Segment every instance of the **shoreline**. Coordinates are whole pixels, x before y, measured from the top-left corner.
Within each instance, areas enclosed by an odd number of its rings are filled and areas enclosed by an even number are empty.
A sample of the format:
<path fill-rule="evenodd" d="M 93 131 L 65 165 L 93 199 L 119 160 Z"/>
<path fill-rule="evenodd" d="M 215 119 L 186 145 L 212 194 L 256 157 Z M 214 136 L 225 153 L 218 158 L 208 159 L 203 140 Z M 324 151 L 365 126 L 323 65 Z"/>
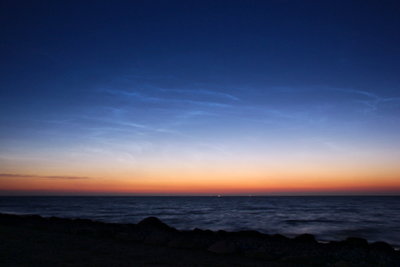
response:
<path fill-rule="evenodd" d="M 123 225 L 130 224 L 135 225 L 135 223 L 112 222 L 105 220 L 98 220 L 89 218 L 69 217 L 61 217 L 49 215 L 41 215 L 32 213 L 24 212 L 16 212 L 0 211 L 0 216 L 5 215 L 12 215 L 25 217 L 34 216 L 39 216 L 45 219 L 54 218 L 70 220 L 88 220 L 96 223 L 100 223 L 118 225 Z M 308 234 L 314 236 L 316 235 L 309 233 L 295 234 L 291 234 L 271 233 L 267 233 L 262 231 L 251 229 L 245 229 L 241 231 L 259 232 L 260 234 L 269 236 L 274 235 L 281 235 L 291 239 L 295 238 L 297 236 L 304 234 Z M 396 251 L 400 251 L 400 245 L 395 244 L 382 240 L 369 240 L 368 238 L 360 237 L 356 235 L 347 236 L 349 237 L 367 240 L 366 241 L 371 244 L 374 243 L 385 243 L 390 246 Z M 317 242 L 323 244 L 328 244 L 331 242 L 339 242 L 345 240 L 335 239 L 318 239 L 314 237 Z M 205 229 L 215 232 L 221 231 L 230 232 L 238 232 L 242 230 L 236 230 L 216 229 L 210 230 L 212 229 Z M 178 231 L 185 232 L 191 231 L 190 228 L 186 229 L 187 228 L 180 228 L 169 226 L 172 228 L 176 228 Z M 157 216 L 153 216 L 155 217 L 161 221 Z M 196 227 L 192 229 L 198 229 Z"/>
<path fill-rule="evenodd" d="M 0 213 L 0 236 L 1 240 L 0 255 L 0 262 L 2 266 L 21 265 L 25 266 L 42 265 L 58 265 L 77 266 L 86 265 L 101 258 L 101 262 L 97 262 L 93 265 L 105 266 L 113 265 L 128 266 L 134 264 L 141 266 L 185 266 L 189 265 L 208 266 L 305 266 L 313 265 L 328 266 L 377 266 L 400 266 L 400 252 L 390 245 L 384 242 L 369 242 L 363 238 L 350 237 L 342 241 L 319 242 L 310 234 L 304 234 L 291 238 L 286 237 L 278 234 L 270 235 L 254 231 L 243 231 L 233 232 L 196 229 L 188 231 L 181 231 L 167 225 L 155 217 L 149 217 L 136 224 L 125 224 L 98 222 L 87 219 L 72 219 L 53 217 L 42 217 L 38 215 L 20 215 L 5 213 Z M 97 250 L 92 251 L 78 250 L 71 254 L 72 248 L 78 246 L 95 247 L 100 246 L 100 251 L 110 251 L 105 255 L 99 255 Z M 43 261 L 37 256 L 42 254 L 47 256 L 47 260 Z M 60 248 L 51 246 L 59 243 Z M 40 247 L 35 239 L 40 239 Z M 30 260 L 25 262 L 20 262 L 24 259 Z M 154 259 L 158 259 L 156 263 L 152 263 Z"/>

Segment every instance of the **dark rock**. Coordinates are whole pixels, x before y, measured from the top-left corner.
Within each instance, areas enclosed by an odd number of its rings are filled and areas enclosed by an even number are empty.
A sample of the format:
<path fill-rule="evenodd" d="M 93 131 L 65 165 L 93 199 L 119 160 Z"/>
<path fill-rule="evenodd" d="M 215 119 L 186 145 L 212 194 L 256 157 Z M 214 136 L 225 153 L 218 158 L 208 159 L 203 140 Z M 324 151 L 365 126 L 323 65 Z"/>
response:
<path fill-rule="evenodd" d="M 50 221 L 52 223 L 58 223 L 62 224 L 60 223 L 65 223 L 65 219 L 64 219 L 57 217 L 52 216 L 46 220 Z"/>
<path fill-rule="evenodd" d="M 159 245 L 167 244 L 171 239 L 172 238 L 170 233 L 165 231 L 153 231 L 155 232 L 150 232 L 144 239 L 144 243 L 148 244 Z"/>
<path fill-rule="evenodd" d="M 174 238 L 169 241 L 168 244 L 169 247 L 180 248 L 195 248 L 196 246 L 195 242 L 193 242 L 193 239 L 186 237 L 181 235 Z"/>
<path fill-rule="evenodd" d="M 364 248 L 368 247 L 368 241 L 366 239 L 354 237 L 349 237 L 342 243 L 345 245 L 346 245 L 354 247 Z"/>
<path fill-rule="evenodd" d="M 146 233 L 137 229 L 138 230 L 127 232 L 121 232 L 116 234 L 115 237 L 116 238 L 121 240 L 126 241 L 143 242 L 146 237 Z"/>
<path fill-rule="evenodd" d="M 264 247 L 265 243 L 265 239 L 261 237 L 244 236 L 241 236 L 234 238 L 235 242 L 235 246 L 236 245 L 238 250 L 244 253 L 246 253 L 250 251 L 257 251 L 262 247 Z"/>
<path fill-rule="evenodd" d="M 317 242 L 314 236 L 310 234 L 301 234 L 303 235 L 296 236 L 294 239 L 294 241 L 304 243 L 314 244 L 317 243 Z"/>
<path fill-rule="evenodd" d="M 328 254 L 333 257 L 339 261 L 342 260 L 347 262 L 351 262 L 353 264 L 360 264 L 367 260 L 369 253 L 369 247 L 368 243 L 365 239 L 352 237 L 344 241 L 336 242 L 331 242 L 326 246 Z"/>
<path fill-rule="evenodd" d="M 387 252 L 391 253 L 389 252 L 394 252 L 394 251 L 393 247 L 388 244 L 389 243 L 383 242 L 375 242 L 370 245 L 370 247 L 371 249 L 379 251 Z"/>
<path fill-rule="evenodd" d="M 123 232 L 119 232 L 115 234 L 115 238 L 119 240 L 128 241 L 135 241 L 137 240 L 133 240 L 131 235 L 129 234 L 131 233 Z"/>
<path fill-rule="evenodd" d="M 278 259 L 279 257 L 278 255 L 268 252 L 265 248 L 261 247 L 253 250 L 251 250 L 245 251 L 244 254 L 245 255 L 252 258 L 267 260 L 269 261 Z"/>
<path fill-rule="evenodd" d="M 245 255 L 252 258 L 257 258 L 261 259 L 266 258 L 267 255 L 265 249 L 260 248 L 260 249 L 245 251 L 244 254 Z"/>
<path fill-rule="evenodd" d="M 117 234 L 119 233 L 114 230 L 115 229 L 109 228 L 98 228 L 96 232 L 96 236 L 104 238 L 116 237 L 114 236 Z"/>
<path fill-rule="evenodd" d="M 223 230 L 219 230 L 218 229 L 217 234 L 222 237 L 227 237 L 225 236 L 229 235 L 229 232 Z"/>
<path fill-rule="evenodd" d="M 147 217 L 138 223 L 138 226 L 143 227 L 148 227 L 161 229 L 168 230 L 176 230 L 176 229 L 171 227 L 164 223 L 159 219 L 155 217 Z"/>
<path fill-rule="evenodd" d="M 332 266 L 337 267 L 348 267 L 353 265 L 348 263 L 348 262 L 342 260 L 337 262 Z"/>
<path fill-rule="evenodd" d="M 290 239 L 282 235 L 278 234 L 273 234 L 275 235 L 270 236 L 270 239 L 274 241 L 286 242 Z"/>
<path fill-rule="evenodd" d="M 16 226 L 27 229 L 47 231 L 51 233 L 63 233 L 88 236 L 92 238 L 112 239 L 122 242 L 136 242 L 180 248 L 206 250 L 218 254 L 227 254 L 238 253 L 234 256 L 244 255 L 261 260 L 281 263 L 286 266 L 310 266 L 400 266 L 400 253 L 394 250 L 392 246 L 384 242 L 376 242 L 369 245 L 366 239 L 352 237 L 340 242 L 318 243 L 313 235 L 304 234 L 291 239 L 281 235 L 268 235 L 253 231 L 228 232 L 224 231 L 215 232 L 208 230 L 195 229 L 191 231 L 179 231 L 171 227 L 154 217 L 149 217 L 136 224 L 120 224 L 104 223 L 88 220 L 56 218 L 46 218 L 28 215 L 23 216 L 0 214 L 0 225 L 10 225 L 9 228 Z"/>
<path fill-rule="evenodd" d="M 266 235 L 261 233 L 257 231 L 247 230 L 249 231 L 240 231 L 233 233 L 236 235 L 234 236 L 245 237 L 259 237 L 266 236 Z"/>
<path fill-rule="evenodd" d="M 91 224 L 95 222 L 89 219 L 83 219 L 77 218 L 73 220 L 75 221 L 74 222 L 82 224 Z"/>
<path fill-rule="evenodd" d="M 203 230 L 204 233 L 210 234 L 214 234 L 214 232 L 210 230 L 206 229 L 208 230 Z"/>
<path fill-rule="evenodd" d="M 96 233 L 95 229 L 94 229 L 90 227 L 77 227 L 72 230 L 72 233 L 76 235 L 95 236 L 96 234 Z"/>
<path fill-rule="evenodd" d="M 148 217 L 142 220 L 137 224 L 140 226 L 165 226 L 166 224 L 161 221 L 161 220 L 156 217 Z"/>
<path fill-rule="evenodd" d="M 236 251 L 236 247 L 234 243 L 224 240 L 220 240 L 211 245 L 208 249 L 208 251 L 218 254 L 231 254 L 235 252 Z"/>

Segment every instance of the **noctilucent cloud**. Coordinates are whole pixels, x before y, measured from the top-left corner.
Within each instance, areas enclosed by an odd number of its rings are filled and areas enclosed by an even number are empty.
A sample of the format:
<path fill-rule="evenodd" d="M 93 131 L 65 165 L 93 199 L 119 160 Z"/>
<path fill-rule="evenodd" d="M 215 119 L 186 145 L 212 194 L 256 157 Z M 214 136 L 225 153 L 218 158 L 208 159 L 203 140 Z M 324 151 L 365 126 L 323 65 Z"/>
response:
<path fill-rule="evenodd" d="M 301 194 L 399 194 L 400 187 L 400 4 L 396 1 L 283 1 L 83 1 L 2 1 L 0 8 L 0 194 Z"/>

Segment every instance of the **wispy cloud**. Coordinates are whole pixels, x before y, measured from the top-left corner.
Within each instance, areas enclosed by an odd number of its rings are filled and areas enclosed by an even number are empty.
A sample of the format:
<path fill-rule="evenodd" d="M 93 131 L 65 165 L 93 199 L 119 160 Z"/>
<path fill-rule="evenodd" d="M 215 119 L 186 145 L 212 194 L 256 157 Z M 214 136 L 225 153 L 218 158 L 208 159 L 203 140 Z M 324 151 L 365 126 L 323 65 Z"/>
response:
<path fill-rule="evenodd" d="M 189 97 L 200 96 L 210 97 L 233 101 L 240 101 L 240 98 L 230 93 L 222 92 L 227 90 L 215 89 L 215 87 L 221 87 L 214 84 L 206 83 L 202 83 L 190 81 L 170 75 L 156 75 L 152 74 L 142 75 L 135 74 L 133 75 L 124 75 L 116 79 L 117 83 L 121 81 L 125 83 L 131 84 L 131 86 L 136 87 L 144 88 L 155 91 L 159 92 L 180 94 L 184 97 L 191 96 Z M 160 82 L 163 82 L 169 84 L 171 83 L 176 84 L 176 88 L 172 88 L 160 86 Z"/>
<path fill-rule="evenodd" d="M 155 102 L 155 103 L 164 101 L 164 99 L 157 97 L 153 97 L 142 94 L 138 92 L 132 91 L 128 91 L 112 89 L 102 89 L 99 91 L 114 95 L 121 96 L 129 97 L 133 97 L 145 102 Z"/>
<path fill-rule="evenodd" d="M 350 93 L 366 96 L 370 98 L 376 99 L 380 99 L 379 98 L 376 94 L 366 91 L 353 89 L 337 89 L 335 90 L 347 93 Z"/>
<path fill-rule="evenodd" d="M 237 97 L 231 94 L 224 93 L 216 91 L 210 90 L 201 89 L 197 90 L 192 90 L 186 89 L 188 90 L 182 89 L 170 89 L 158 88 L 158 90 L 165 92 L 171 92 L 178 93 L 186 95 L 202 95 L 216 97 L 224 98 L 228 100 L 238 101 L 241 100 Z"/>
<path fill-rule="evenodd" d="M 352 89 L 335 89 L 338 91 L 344 92 L 346 93 L 353 94 L 366 97 L 363 99 L 355 99 L 356 102 L 361 103 L 368 107 L 365 111 L 368 112 L 375 111 L 377 110 L 384 105 L 389 104 L 400 104 L 400 97 L 385 97 L 379 96 L 379 95 L 368 91 Z"/>
<path fill-rule="evenodd" d="M 90 179 L 90 177 L 76 176 L 54 176 L 40 175 L 22 174 L 16 174 L 4 173 L 0 173 L 0 179 L 1 177 L 10 178 L 35 178 L 54 179 L 60 179 L 73 180 L 86 179 Z"/>
<path fill-rule="evenodd" d="M 184 113 L 177 116 L 177 119 L 190 119 L 203 116 L 217 116 L 217 114 L 215 113 L 205 111 L 201 110 L 193 110 L 185 112 Z"/>
<path fill-rule="evenodd" d="M 104 115 L 102 116 L 78 116 L 85 121 L 91 122 L 97 126 L 86 126 L 86 137 L 96 142 L 99 142 L 103 144 L 115 144 L 116 141 L 121 139 L 128 140 L 134 140 L 137 136 L 141 139 L 145 136 L 154 136 L 154 134 L 159 134 L 180 137 L 188 137 L 180 131 L 171 127 L 170 120 L 159 123 L 161 122 L 145 123 L 135 122 L 133 117 L 128 115 L 124 116 L 119 116 L 117 117 Z"/>
<path fill-rule="evenodd" d="M 135 91 L 129 91 L 110 89 L 103 89 L 100 91 L 105 92 L 114 95 L 134 98 L 139 101 L 143 102 L 152 103 L 167 103 L 172 104 L 170 103 L 181 104 L 188 104 L 206 106 L 211 107 L 215 107 L 224 108 L 231 107 L 232 105 L 220 102 L 212 101 L 204 101 L 194 100 L 182 98 L 165 98 L 146 95 Z"/>

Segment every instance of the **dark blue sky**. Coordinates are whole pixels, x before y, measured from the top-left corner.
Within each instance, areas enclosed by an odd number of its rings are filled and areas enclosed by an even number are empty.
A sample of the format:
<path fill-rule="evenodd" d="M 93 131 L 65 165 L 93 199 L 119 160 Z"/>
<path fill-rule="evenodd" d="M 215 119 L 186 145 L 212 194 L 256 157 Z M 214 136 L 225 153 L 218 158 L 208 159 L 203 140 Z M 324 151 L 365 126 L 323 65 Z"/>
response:
<path fill-rule="evenodd" d="M 361 88 L 365 90 L 382 90 L 389 94 L 397 89 L 398 82 L 400 7 L 396 2 L 356 1 L 241 1 L 134 1 L 128 4 L 123 2 L 85 1 L 77 5 L 67 1 L 43 1 L 39 3 L 18 1 L 2 1 L 1 15 L 2 57 L 2 86 L 28 90 L 26 83 L 31 87 L 33 81 L 40 85 L 45 79 L 49 88 L 55 83 L 63 85 L 69 89 L 57 91 L 70 91 L 71 87 L 92 85 L 96 82 L 105 82 L 117 75 L 135 73 L 168 76 L 182 75 L 189 80 L 224 83 L 261 85 L 326 86 Z M 46 94 L 53 89 L 40 87 L 39 91 Z"/>
<path fill-rule="evenodd" d="M 342 156 L 344 161 L 373 162 L 393 172 L 394 158 L 398 156 L 400 129 L 400 4 L 396 1 L 78 1 L 1 1 L 0 10 L 0 131 L 0 159 L 3 163 L 3 172 L 20 172 L 20 165 L 39 166 L 46 171 L 67 172 L 73 168 L 77 158 L 99 162 L 115 157 L 141 168 L 150 162 L 180 165 L 184 161 L 192 162 L 194 167 L 211 159 L 227 163 L 236 161 L 239 154 L 250 161 L 269 162 L 278 154 L 276 161 L 309 162 L 325 154 L 324 164 L 330 165 Z M 67 164 L 57 169 L 54 160 Z M 386 166 L 382 159 L 393 159 Z M 37 174 L 40 170 L 27 170 Z"/>

